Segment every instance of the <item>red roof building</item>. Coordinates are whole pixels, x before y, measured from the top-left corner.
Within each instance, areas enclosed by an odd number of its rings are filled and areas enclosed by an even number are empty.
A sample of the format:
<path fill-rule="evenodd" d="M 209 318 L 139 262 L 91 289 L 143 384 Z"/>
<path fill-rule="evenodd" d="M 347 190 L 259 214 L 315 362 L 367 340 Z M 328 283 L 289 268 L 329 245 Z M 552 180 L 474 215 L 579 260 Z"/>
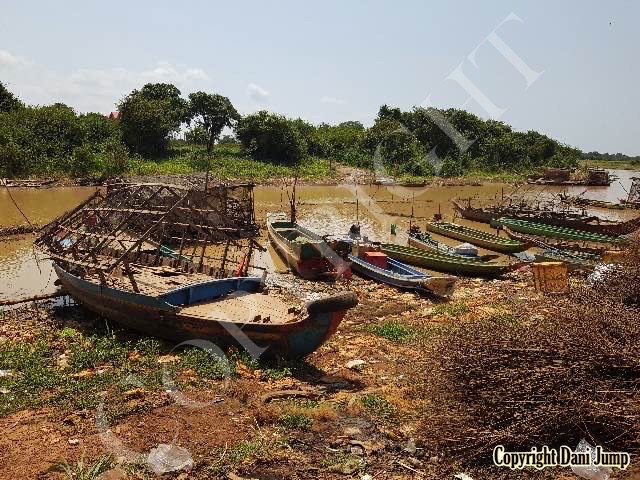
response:
<path fill-rule="evenodd" d="M 120 117 L 120 113 L 116 111 L 115 112 L 111 112 L 108 117 L 108 118 L 112 120 L 117 119 Z"/>

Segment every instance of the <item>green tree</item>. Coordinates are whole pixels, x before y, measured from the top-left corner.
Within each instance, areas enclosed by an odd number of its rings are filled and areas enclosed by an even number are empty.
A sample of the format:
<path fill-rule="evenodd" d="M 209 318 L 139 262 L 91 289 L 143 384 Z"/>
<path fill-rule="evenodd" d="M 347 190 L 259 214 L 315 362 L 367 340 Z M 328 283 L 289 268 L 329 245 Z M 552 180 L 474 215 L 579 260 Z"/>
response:
<path fill-rule="evenodd" d="M 196 125 L 191 128 L 185 132 L 185 141 L 190 144 L 199 145 L 206 145 L 208 141 L 209 136 L 208 132 L 203 126 Z"/>
<path fill-rule="evenodd" d="M 134 152 L 145 154 L 156 154 L 164 152 L 167 148 L 170 136 L 178 131 L 180 127 L 188 118 L 188 103 L 180 97 L 180 92 L 174 85 L 160 83 L 146 85 L 140 90 L 134 90 L 121 101 L 118 105 L 120 116 L 119 120 L 125 144 Z"/>
<path fill-rule="evenodd" d="M 297 128 L 296 121 L 288 119 L 283 116 L 261 111 L 241 118 L 236 127 L 236 134 L 245 149 L 255 158 L 291 164 L 297 163 L 307 155 L 307 146 L 304 136 Z"/>
<path fill-rule="evenodd" d="M 10 92 L 2 82 L 0 82 L 0 113 L 13 111 L 18 109 L 22 107 L 23 103 L 11 92 Z"/>
<path fill-rule="evenodd" d="M 209 94 L 201 91 L 189 94 L 189 113 L 190 119 L 198 125 L 206 130 L 208 134 L 207 147 L 207 152 L 210 153 L 214 143 L 221 133 L 224 127 L 233 127 L 240 117 L 240 116 L 228 98 L 218 94 Z"/>

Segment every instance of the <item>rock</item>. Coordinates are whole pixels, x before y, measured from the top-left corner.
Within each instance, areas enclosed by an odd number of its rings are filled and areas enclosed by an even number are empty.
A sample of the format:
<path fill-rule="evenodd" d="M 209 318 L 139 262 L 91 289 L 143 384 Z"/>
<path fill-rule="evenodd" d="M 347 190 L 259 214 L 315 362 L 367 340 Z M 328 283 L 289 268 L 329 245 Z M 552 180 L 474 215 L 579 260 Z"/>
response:
<path fill-rule="evenodd" d="M 15 374 L 13 370 L 1 370 L 0 368 L 0 378 L 2 378 L 13 377 Z"/>
<path fill-rule="evenodd" d="M 373 480 L 373 476 L 369 474 L 365 474 L 360 477 L 360 480 Z"/>
<path fill-rule="evenodd" d="M 71 445 L 77 445 L 79 444 L 79 440 L 77 439 L 68 439 L 68 443 Z"/>
<path fill-rule="evenodd" d="M 437 456 L 433 456 L 429 457 L 429 463 L 433 464 L 437 464 L 439 461 L 439 457 Z"/>
<path fill-rule="evenodd" d="M 9 392 L 9 390 L 5 388 L 0 388 L 0 394 L 8 394 Z"/>
<path fill-rule="evenodd" d="M 417 449 L 414 438 L 410 438 L 407 442 L 403 451 L 410 454 L 410 455 L 414 455 L 417 451 Z"/>
<path fill-rule="evenodd" d="M 346 367 L 352 370 L 361 370 L 367 363 L 367 362 L 361 359 L 355 359 L 346 363 Z"/>
<path fill-rule="evenodd" d="M 360 456 L 365 454 L 364 448 L 358 445 L 353 445 L 355 446 L 351 446 L 350 451 L 351 454 Z"/>
<path fill-rule="evenodd" d="M 422 465 L 422 462 L 414 457 L 409 457 L 408 460 L 408 462 L 412 465 L 416 467 L 418 467 Z"/>
<path fill-rule="evenodd" d="M 168 472 L 173 472 L 181 470 L 190 470 L 193 466 L 193 460 L 189 451 L 182 447 L 166 444 L 160 444 L 155 448 L 151 449 L 147 461 L 152 471 L 158 475 L 161 475 Z"/>
<path fill-rule="evenodd" d="M 97 478 L 100 480 L 125 480 L 128 478 L 126 473 L 118 467 L 117 467 L 104 472 Z"/>
<path fill-rule="evenodd" d="M 360 428 L 354 427 L 347 427 L 342 431 L 344 431 L 344 435 L 350 438 L 353 438 L 358 437 L 362 435 L 362 432 Z"/>

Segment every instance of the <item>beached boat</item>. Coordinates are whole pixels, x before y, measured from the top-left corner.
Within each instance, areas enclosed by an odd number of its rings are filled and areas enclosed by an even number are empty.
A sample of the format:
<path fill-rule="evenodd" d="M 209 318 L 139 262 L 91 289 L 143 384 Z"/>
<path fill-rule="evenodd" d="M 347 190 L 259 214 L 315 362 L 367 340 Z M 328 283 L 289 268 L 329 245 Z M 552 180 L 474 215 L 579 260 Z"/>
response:
<path fill-rule="evenodd" d="M 516 232 L 504 226 L 502 230 L 506 233 L 508 237 L 521 242 L 525 244 L 529 247 L 537 247 L 547 249 L 567 250 L 571 251 L 601 255 L 612 249 L 612 246 L 607 246 L 596 242 L 576 241 L 552 238 L 547 237 Z"/>
<path fill-rule="evenodd" d="M 354 242 L 345 239 L 341 242 L 341 249 L 347 244 L 351 245 L 349 250 L 355 253 L 347 253 L 346 257 L 351 263 L 351 269 L 361 275 L 399 288 L 413 290 L 424 293 L 430 293 L 437 296 L 446 297 L 452 295 L 457 278 L 450 276 L 434 276 L 413 268 L 388 256 L 383 252 L 378 244 Z"/>
<path fill-rule="evenodd" d="M 454 199 L 452 203 L 457 213 L 463 218 L 484 223 L 489 223 L 500 218 L 509 218 L 530 221 L 543 224 L 565 227 L 588 232 L 614 236 L 626 235 L 640 229 L 640 217 L 622 222 L 608 220 L 592 215 L 585 215 L 580 213 L 533 209 L 522 206 L 502 205 L 479 207 L 472 207 L 468 201 L 466 206 L 458 200 Z"/>
<path fill-rule="evenodd" d="M 435 240 L 428 232 L 422 232 L 414 226 L 408 234 L 407 242 L 409 246 L 432 252 L 442 253 L 469 259 L 484 261 L 496 260 L 500 256 L 495 254 L 482 255 L 478 255 L 478 251 L 475 246 L 468 244 L 462 244 L 457 247 L 450 246 L 442 242 Z M 472 251 L 468 250 L 472 247 Z"/>
<path fill-rule="evenodd" d="M 295 358 L 307 355 L 315 350 L 335 332 L 346 311 L 358 303 L 354 293 L 345 292 L 303 305 L 288 297 L 265 294 L 263 277 L 249 274 L 252 252 L 261 246 L 255 242 L 255 228 L 247 228 L 244 222 L 253 213 L 252 192 L 228 191 L 222 187 L 216 191 L 198 191 L 170 185 L 140 184 L 114 188 L 109 193 L 98 191 L 79 206 L 45 226 L 35 243 L 53 262 L 58 281 L 64 291 L 88 309 L 130 328 L 173 341 L 207 340 L 221 347 L 233 344 L 260 354 Z M 183 235 L 175 236 L 175 230 L 181 230 Z"/>
<path fill-rule="evenodd" d="M 294 222 L 291 222 L 285 213 L 280 212 L 267 214 L 267 228 L 270 239 L 275 247 L 284 258 L 290 268 L 303 278 L 310 279 L 336 278 L 340 260 L 331 249 L 322 237 Z"/>
<path fill-rule="evenodd" d="M 514 240 L 461 225 L 442 221 L 434 221 L 426 223 L 426 229 L 432 232 L 451 238 L 461 240 L 486 249 L 502 253 L 510 254 L 520 252 L 526 250 L 526 245 Z"/>
<path fill-rule="evenodd" d="M 555 249 L 548 249 L 534 254 L 536 262 L 562 262 L 566 264 L 569 271 L 584 271 L 588 272 L 594 270 L 597 264 L 602 262 L 601 256 L 579 252 L 563 251 Z"/>
<path fill-rule="evenodd" d="M 618 244 L 626 242 L 624 238 L 587 232 L 564 227 L 543 224 L 522 220 L 506 218 L 502 218 L 492 222 L 492 226 L 499 227 L 507 227 L 512 231 L 528 234 L 561 239 L 612 244 Z"/>
<path fill-rule="evenodd" d="M 456 275 L 473 276 L 496 276 L 501 275 L 509 271 L 513 268 L 510 264 L 502 262 L 484 261 L 477 257 L 467 257 L 460 255 L 455 255 L 439 252 L 435 252 L 413 247 L 387 243 L 382 245 L 382 251 L 390 257 L 397 260 L 432 270 L 451 273 Z"/>

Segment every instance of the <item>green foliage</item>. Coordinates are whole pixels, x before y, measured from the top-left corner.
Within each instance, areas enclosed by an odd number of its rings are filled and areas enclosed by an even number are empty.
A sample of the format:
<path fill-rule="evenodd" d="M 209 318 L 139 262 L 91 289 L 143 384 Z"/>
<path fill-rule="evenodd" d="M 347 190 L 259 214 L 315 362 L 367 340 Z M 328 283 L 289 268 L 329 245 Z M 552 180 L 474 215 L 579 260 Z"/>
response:
<path fill-rule="evenodd" d="M 96 160 L 95 156 L 88 144 L 75 149 L 71 158 L 69 173 L 73 177 L 79 177 L 88 175 L 94 168 Z"/>
<path fill-rule="evenodd" d="M 0 84 L 0 113 L 9 112 L 17 110 L 23 107 L 22 103 L 12 92 L 11 93 L 1 81 Z"/>
<path fill-rule="evenodd" d="M 181 368 L 194 370 L 201 378 L 208 379 L 221 379 L 227 374 L 234 373 L 235 369 L 227 357 L 219 357 L 204 350 L 199 348 L 188 348 L 182 354 L 180 364 Z"/>
<path fill-rule="evenodd" d="M 207 129 L 199 125 L 195 125 L 195 126 L 185 132 L 185 140 L 188 144 L 199 145 L 206 145 L 208 141 L 209 135 Z"/>
<path fill-rule="evenodd" d="M 371 325 L 367 327 L 367 331 L 379 336 L 398 343 L 402 342 L 412 337 L 415 333 L 412 329 L 398 322 L 387 322 L 380 325 Z"/>
<path fill-rule="evenodd" d="M 277 163 L 290 164 L 296 164 L 307 156 L 307 143 L 302 132 L 300 123 L 282 116 L 264 111 L 244 116 L 238 123 L 236 131 L 239 140 L 252 157 Z"/>
<path fill-rule="evenodd" d="M 121 128 L 124 142 L 134 153 L 149 154 L 157 154 L 165 151 L 169 143 L 170 136 L 179 130 L 180 126 L 188 117 L 188 103 L 180 97 L 180 92 L 174 85 L 158 83 L 156 84 L 147 84 L 140 90 L 134 90 L 117 105 L 120 113 L 119 121 Z"/>
<path fill-rule="evenodd" d="M 467 304 L 463 301 L 458 301 L 456 302 L 451 302 L 443 303 L 437 306 L 434 310 L 434 315 L 445 315 L 456 318 L 463 316 L 469 313 L 470 309 Z"/>
<path fill-rule="evenodd" d="M 29 169 L 28 162 L 28 154 L 18 145 L 11 141 L 3 141 L 0 137 L 0 176 L 7 177 L 15 177 L 23 175 L 27 173 Z"/>
<path fill-rule="evenodd" d="M 306 430 L 310 429 L 313 423 L 312 419 L 301 413 L 287 413 L 282 415 L 278 418 L 278 422 L 279 426 L 285 429 L 293 429 Z"/>
<path fill-rule="evenodd" d="M 103 336 L 95 336 L 73 343 L 70 348 L 71 352 L 69 360 L 69 366 L 75 370 L 81 370 L 87 368 L 95 368 L 99 366 L 107 364 L 120 365 L 126 360 L 128 350 L 126 345 L 119 341 L 112 335 L 105 335 Z"/>
<path fill-rule="evenodd" d="M 190 120 L 207 132 L 207 151 L 210 152 L 215 141 L 225 127 L 232 127 L 239 120 L 240 116 L 228 98 L 218 94 L 208 94 L 204 92 L 196 92 L 189 94 L 189 114 Z"/>
<path fill-rule="evenodd" d="M 367 394 L 362 397 L 361 400 L 362 403 L 368 411 L 376 416 L 383 417 L 387 417 L 391 416 L 395 414 L 395 408 L 383 397 L 379 395 L 375 394 Z"/>
<path fill-rule="evenodd" d="M 64 461 L 57 463 L 51 467 L 51 471 L 63 473 L 65 477 L 65 480 L 94 480 L 100 478 L 101 474 L 110 469 L 113 462 L 111 455 L 104 455 L 97 459 L 93 464 L 87 463 L 84 453 L 76 463 L 71 463 Z"/>

